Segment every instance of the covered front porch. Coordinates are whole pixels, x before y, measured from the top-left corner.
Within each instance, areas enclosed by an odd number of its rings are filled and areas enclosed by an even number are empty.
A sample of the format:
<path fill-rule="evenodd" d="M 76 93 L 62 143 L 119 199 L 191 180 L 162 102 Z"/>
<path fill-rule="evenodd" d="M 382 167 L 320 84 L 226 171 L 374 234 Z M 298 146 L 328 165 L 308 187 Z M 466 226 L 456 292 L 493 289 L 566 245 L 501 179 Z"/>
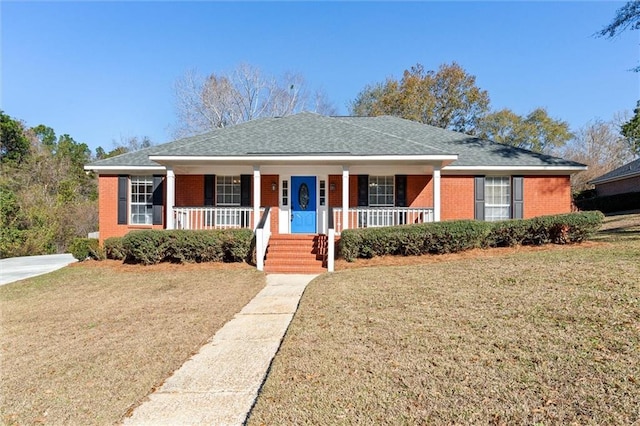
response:
<path fill-rule="evenodd" d="M 193 230 L 249 228 L 256 232 L 257 268 L 262 270 L 272 235 L 326 235 L 326 267 L 332 271 L 335 241 L 345 229 L 380 227 L 440 221 L 440 160 L 424 164 L 389 164 L 381 158 L 377 164 L 330 165 L 316 163 L 306 166 L 275 164 L 246 165 L 200 164 L 196 166 L 185 164 L 166 164 L 166 186 L 165 225 L 167 229 L 186 229 Z"/>
<path fill-rule="evenodd" d="M 389 226 L 440 221 L 440 161 L 435 164 L 390 165 L 382 163 L 377 165 L 338 165 L 332 166 L 317 164 L 306 167 L 268 164 L 232 167 L 214 164 L 196 167 L 184 165 L 166 165 L 166 180 L 165 228 L 170 229 L 211 229 L 256 228 L 266 208 L 271 208 L 269 225 L 274 234 L 327 234 L 331 223 L 338 236 L 345 229 Z"/>

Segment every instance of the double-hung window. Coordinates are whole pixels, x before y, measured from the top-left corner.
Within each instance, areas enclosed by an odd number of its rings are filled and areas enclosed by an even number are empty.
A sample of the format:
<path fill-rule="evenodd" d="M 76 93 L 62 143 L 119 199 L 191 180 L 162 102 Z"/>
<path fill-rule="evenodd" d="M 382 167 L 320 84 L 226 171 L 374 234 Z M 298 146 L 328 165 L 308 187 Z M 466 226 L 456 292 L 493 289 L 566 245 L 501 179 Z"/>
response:
<path fill-rule="evenodd" d="M 372 227 L 381 226 L 389 226 L 393 225 L 393 212 L 385 209 L 376 209 L 376 207 L 394 207 L 394 176 L 369 176 L 368 196 L 369 206 L 374 208 L 366 210 L 366 217 L 360 218 L 360 222 Z"/>
<path fill-rule="evenodd" d="M 369 176 L 369 206 L 376 207 L 390 207 L 394 206 L 394 176 Z"/>
<path fill-rule="evenodd" d="M 241 181 L 240 176 L 216 176 L 216 205 L 221 206 L 240 206 L 241 186 Z"/>
<path fill-rule="evenodd" d="M 241 204 L 241 176 L 216 176 L 216 205 L 223 207 L 239 207 Z M 230 227 L 239 227 L 243 226 L 243 213 L 238 209 L 216 209 L 215 223 L 217 226 Z"/>
<path fill-rule="evenodd" d="M 143 225 L 149 225 L 153 224 L 153 176 L 131 176 L 130 181 L 130 224 Z"/>
<path fill-rule="evenodd" d="M 485 221 L 494 221 L 510 219 L 511 205 L 511 186 L 510 177 L 506 176 L 507 177 L 485 177 Z"/>

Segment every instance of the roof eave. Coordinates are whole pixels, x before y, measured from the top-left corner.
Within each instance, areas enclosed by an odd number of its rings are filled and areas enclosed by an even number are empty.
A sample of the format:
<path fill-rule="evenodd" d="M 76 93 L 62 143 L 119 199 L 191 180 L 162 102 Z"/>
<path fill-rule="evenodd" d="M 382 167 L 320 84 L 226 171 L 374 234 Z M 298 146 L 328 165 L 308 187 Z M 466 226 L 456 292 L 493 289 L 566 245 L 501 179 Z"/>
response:
<path fill-rule="evenodd" d="M 487 165 L 469 166 L 455 165 L 446 167 L 446 171 L 463 172 L 504 172 L 508 171 L 517 172 L 562 172 L 572 174 L 587 170 L 587 166 L 552 165 L 518 165 L 496 166 Z"/>
<path fill-rule="evenodd" d="M 166 167 L 161 165 L 153 166 L 129 165 L 85 165 L 83 169 L 87 171 L 120 173 L 129 172 L 147 172 L 151 171 L 166 172 Z"/>
<path fill-rule="evenodd" d="M 218 163 L 254 163 L 258 164 L 281 163 L 301 164 L 302 163 L 325 163 L 329 162 L 338 163 L 357 163 L 370 162 L 374 163 L 411 162 L 440 162 L 444 165 L 452 163 L 458 159 L 458 155 L 450 154 L 422 155 L 309 155 L 282 154 L 284 155 L 257 155 L 235 156 L 178 156 L 156 155 L 149 156 L 150 160 L 164 165 L 178 164 L 201 163 L 205 162 Z"/>
<path fill-rule="evenodd" d="M 589 184 L 597 185 L 598 184 L 608 183 L 616 181 L 623 180 L 640 176 L 640 170 L 634 172 L 623 175 L 607 178 L 604 179 L 600 178 L 587 182 Z"/>

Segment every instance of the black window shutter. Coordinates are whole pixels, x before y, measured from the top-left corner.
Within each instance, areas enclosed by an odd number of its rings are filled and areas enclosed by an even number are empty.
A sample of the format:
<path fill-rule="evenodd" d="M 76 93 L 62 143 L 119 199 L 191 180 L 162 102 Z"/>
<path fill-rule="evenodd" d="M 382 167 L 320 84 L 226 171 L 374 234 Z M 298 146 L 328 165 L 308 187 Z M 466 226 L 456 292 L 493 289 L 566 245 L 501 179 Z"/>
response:
<path fill-rule="evenodd" d="M 241 198 L 240 202 L 241 206 L 246 207 L 251 207 L 251 187 L 252 175 L 241 175 Z"/>
<path fill-rule="evenodd" d="M 368 206 L 368 199 L 369 193 L 368 189 L 369 181 L 368 175 L 358 175 L 358 185 L 357 192 L 358 196 L 357 203 L 358 206 Z"/>
<path fill-rule="evenodd" d="M 475 216 L 475 220 L 485 220 L 485 210 L 484 206 L 485 200 L 485 180 L 484 176 L 476 176 L 474 180 Z"/>
<path fill-rule="evenodd" d="M 152 209 L 153 214 L 152 223 L 155 225 L 162 225 L 163 223 L 162 211 L 163 203 L 163 176 L 159 175 L 153 175 L 153 194 L 152 198 L 153 210 Z"/>
<path fill-rule="evenodd" d="M 117 208 L 117 224 L 128 224 L 128 198 L 127 200 L 129 178 L 125 175 L 119 175 L 118 178 L 118 185 Z"/>
<path fill-rule="evenodd" d="M 213 206 L 215 198 L 215 175 L 204 175 L 204 206 Z"/>
<path fill-rule="evenodd" d="M 400 207 L 407 207 L 407 192 L 406 194 L 407 186 L 407 175 L 395 175 L 395 206 Z"/>
<path fill-rule="evenodd" d="M 523 212 L 524 202 L 524 196 L 523 185 L 524 177 L 520 176 L 514 176 L 512 179 L 512 192 L 513 196 L 512 205 L 512 218 L 517 219 L 522 219 L 524 216 Z"/>

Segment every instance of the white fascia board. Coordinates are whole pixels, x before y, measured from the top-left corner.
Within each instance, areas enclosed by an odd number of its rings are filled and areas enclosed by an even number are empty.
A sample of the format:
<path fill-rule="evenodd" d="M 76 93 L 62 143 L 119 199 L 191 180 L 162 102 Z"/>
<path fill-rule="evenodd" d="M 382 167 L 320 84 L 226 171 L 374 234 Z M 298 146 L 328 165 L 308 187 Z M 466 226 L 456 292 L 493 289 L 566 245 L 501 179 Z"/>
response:
<path fill-rule="evenodd" d="M 158 156 L 150 155 L 149 160 L 164 163 L 214 162 L 230 163 L 233 162 L 245 163 L 249 162 L 254 163 L 321 163 L 338 162 L 342 163 L 361 162 L 393 162 L 420 161 L 418 162 L 433 161 L 451 162 L 458 159 L 458 155 L 380 155 L 362 156 L 340 155 L 282 155 L 228 156 Z"/>
<path fill-rule="evenodd" d="M 158 165 L 160 166 L 84 166 L 84 170 L 89 171 L 94 171 L 100 173 L 106 174 L 113 173 L 136 172 L 166 172 L 166 167 Z"/>
<path fill-rule="evenodd" d="M 560 172 L 576 173 L 582 171 L 587 170 L 587 166 L 447 166 L 442 169 L 442 173 L 453 172 L 482 172 L 486 171 L 491 172 Z"/>

